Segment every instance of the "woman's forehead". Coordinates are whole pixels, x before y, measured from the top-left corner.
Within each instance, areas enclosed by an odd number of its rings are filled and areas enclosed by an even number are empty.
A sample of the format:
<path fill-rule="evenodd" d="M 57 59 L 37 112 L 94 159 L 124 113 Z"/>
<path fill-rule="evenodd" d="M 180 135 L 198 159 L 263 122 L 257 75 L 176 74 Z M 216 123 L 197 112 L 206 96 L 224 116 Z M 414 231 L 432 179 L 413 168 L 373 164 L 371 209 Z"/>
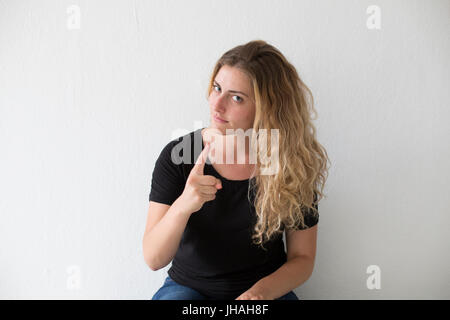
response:
<path fill-rule="evenodd" d="M 216 73 L 215 81 L 227 90 L 236 91 L 241 91 L 245 93 L 251 97 L 252 96 L 251 83 L 249 77 L 243 72 L 237 68 L 225 65 L 221 67 L 221 68 L 217 74 Z"/>

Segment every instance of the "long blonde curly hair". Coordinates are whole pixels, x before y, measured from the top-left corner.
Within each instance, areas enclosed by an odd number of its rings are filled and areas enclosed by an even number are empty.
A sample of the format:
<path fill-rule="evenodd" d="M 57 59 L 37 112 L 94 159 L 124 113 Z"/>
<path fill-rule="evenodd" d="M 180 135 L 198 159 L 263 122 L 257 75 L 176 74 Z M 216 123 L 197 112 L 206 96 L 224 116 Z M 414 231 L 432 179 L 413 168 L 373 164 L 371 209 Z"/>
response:
<path fill-rule="evenodd" d="M 323 190 L 328 174 L 327 162 L 329 159 L 326 150 L 316 141 L 316 130 L 312 122 L 317 116 L 311 91 L 300 78 L 295 68 L 283 55 L 279 50 L 262 40 L 256 40 L 235 47 L 223 54 L 214 67 L 207 91 L 207 97 L 211 93 L 215 77 L 223 65 L 237 68 L 248 76 L 254 91 L 256 112 L 252 131 L 257 133 L 266 128 L 267 138 L 271 142 L 271 129 L 278 129 L 279 135 L 278 153 L 279 157 L 279 165 L 277 174 L 254 176 L 254 185 L 249 183 L 249 193 L 252 188 L 256 190 L 254 202 L 257 217 L 252 236 L 253 243 L 264 248 L 263 244 L 277 234 L 283 233 L 283 228 L 305 228 L 305 213 L 318 215 L 318 202 L 324 197 Z M 265 144 L 268 153 L 272 153 L 270 145 L 257 134 L 252 136 L 252 149 Z M 260 155 L 255 166 L 257 172 L 261 172 Z M 314 113 L 315 117 L 310 117 Z"/>

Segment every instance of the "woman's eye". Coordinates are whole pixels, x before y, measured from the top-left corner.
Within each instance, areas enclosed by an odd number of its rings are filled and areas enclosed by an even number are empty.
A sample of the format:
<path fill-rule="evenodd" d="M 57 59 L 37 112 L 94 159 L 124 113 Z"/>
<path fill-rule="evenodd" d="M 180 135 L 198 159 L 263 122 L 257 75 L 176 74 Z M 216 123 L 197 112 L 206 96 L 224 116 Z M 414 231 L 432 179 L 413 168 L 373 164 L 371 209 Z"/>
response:
<path fill-rule="evenodd" d="M 220 87 L 217 85 L 213 84 L 213 90 L 218 91 L 220 90 Z M 239 103 L 241 103 L 243 100 L 241 97 L 236 95 L 237 96 L 233 96 L 233 97 L 237 97 L 239 99 L 235 100 L 235 101 Z M 219 90 L 216 90 L 217 89 Z"/>
<path fill-rule="evenodd" d="M 243 99 L 242 98 L 238 96 L 233 96 L 236 97 L 239 99 L 237 102 L 242 102 Z"/>

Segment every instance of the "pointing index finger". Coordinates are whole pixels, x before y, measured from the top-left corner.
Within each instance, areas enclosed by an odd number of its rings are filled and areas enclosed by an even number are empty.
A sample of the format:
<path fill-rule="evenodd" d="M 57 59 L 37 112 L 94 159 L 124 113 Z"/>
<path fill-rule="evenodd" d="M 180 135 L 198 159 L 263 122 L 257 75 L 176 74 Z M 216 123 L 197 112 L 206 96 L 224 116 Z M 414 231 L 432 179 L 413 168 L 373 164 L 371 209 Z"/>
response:
<path fill-rule="evenodd" d="M 193 169 L 196 174 L 203 175 L 204 173 L 204 168 L 208 153 L 209 149 L 209 142 L 202 151 L 197 159 Z"/>

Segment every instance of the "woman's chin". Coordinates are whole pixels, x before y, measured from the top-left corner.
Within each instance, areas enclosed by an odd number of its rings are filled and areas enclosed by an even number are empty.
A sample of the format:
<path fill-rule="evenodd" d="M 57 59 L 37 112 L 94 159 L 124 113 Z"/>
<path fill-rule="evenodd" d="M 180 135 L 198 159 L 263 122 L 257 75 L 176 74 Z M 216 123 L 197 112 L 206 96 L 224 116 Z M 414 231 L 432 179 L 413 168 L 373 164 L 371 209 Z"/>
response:
<path fill-rule="evenodd" d="M 227 128 L 222 125 L 214 123 L 213 122 L 209 128 L 209 131 L 210 129 L 212 133 L 213 132 L 217 134 L 224 135 L 226 134 L 226 130 Z"/>

